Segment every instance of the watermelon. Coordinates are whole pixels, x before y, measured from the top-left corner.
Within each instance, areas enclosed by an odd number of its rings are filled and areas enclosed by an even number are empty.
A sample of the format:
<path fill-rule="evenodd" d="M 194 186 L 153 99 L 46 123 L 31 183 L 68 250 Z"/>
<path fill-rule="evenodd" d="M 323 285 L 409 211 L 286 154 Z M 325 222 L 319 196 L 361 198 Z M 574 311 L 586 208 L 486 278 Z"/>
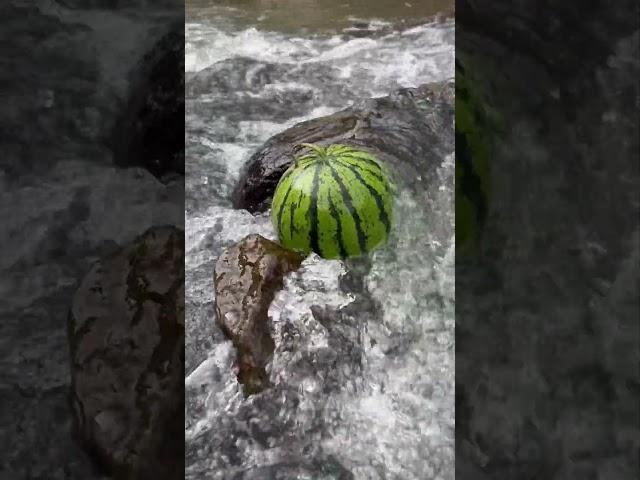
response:
<path fill-rule="evenodd" d="M 456 96 L 455 101 L 456 177 L 455 207 L 456 211 L 456 256 L 460 258 L 475 257 L 479 250 L 483 228 L 487 218 L 491 191 L 491 159 L 493 147 L 493 134 L 496 127 L 496 120 L 491 115 L 487 106 L 480 96 L 475 85 L 466 77 L 464 67 L 456 59 L 455 82 Z"/>
<path fill-rule="evenodd" d="M 276 188 L 272 203 L 271 218 L 280 242 L 285 248 L 304 253 L 314 252 L 326 259 L 333 259 L 360 256 L 368 253 L 383 244 L 388 238 L 392 227 L 393 199 L 395 188 L 389 170 L 371 153 L 345 145 L 336 144 L 325 147 L 308 144 L 302 144 L 309 152 L 295 160 L 281 178 Z"/>

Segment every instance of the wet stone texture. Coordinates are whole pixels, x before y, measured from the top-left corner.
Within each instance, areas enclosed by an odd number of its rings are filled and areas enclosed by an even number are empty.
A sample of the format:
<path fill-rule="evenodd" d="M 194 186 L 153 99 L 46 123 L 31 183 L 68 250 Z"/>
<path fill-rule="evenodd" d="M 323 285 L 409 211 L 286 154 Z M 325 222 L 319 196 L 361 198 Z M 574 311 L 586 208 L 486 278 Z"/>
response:
<path fill-rule="evenodd" d="M 173 479 L 182 478 L 184 466 L 183 451 L 184 299 L 184 235 L 181 230 L 170 227 L 154 227 L 120 251 L 97 262 L 81 284 L 75 296 L 69 316 L 68 330 L 71 360 L 71 398 L 75 433 L 79 442 L 115 478 L 142 478 Z"/>
<path fill-rule="evenodd" d="M 402 182 L 423 200 L 428 201 L 427 191 L 435 184 L 435 173 L 442 159 L 454 150 L 454 87 L 452 82 L 438 82 L 414 88 L 403 88 L 386 97 L 367 99 L 345 110 L 301 123 L 274 136 L 249 159 L 234 194 L 234 206 L 254 212 L 263 211 L 268 207 L 278 181 L 298 153 L 298 145 L 302 143 L 316 143 L 322 145 L 342 143 L 367 149 L 389 164 Z"/>
<path fill-rule="evenodd" d="M 259 235 L 252 234 L 225 250 L 218 259 L 215 268 L 215 287 L 217 320 L 223 331 L 237 349 L 238 361 L 238 381 L 244 385 L 245 394 L 252 394 L 264 389 L 269 383 L 265 368 L 274 351 L 274 342 L 271 336 L 269 327 L 268 310 L 276 292 L 283 284 L 283 277 L 288 273 L 297 269 L 303 260 L 301 255 L 284 249 L 275 243 Z"/>

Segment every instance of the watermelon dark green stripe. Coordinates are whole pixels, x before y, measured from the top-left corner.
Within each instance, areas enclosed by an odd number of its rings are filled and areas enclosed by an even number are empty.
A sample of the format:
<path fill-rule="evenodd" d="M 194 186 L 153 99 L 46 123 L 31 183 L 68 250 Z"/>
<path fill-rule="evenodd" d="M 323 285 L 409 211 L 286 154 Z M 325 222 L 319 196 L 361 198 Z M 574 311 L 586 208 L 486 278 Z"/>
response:
<path fill-rule="evenodd" d="M 300 160 L 297 165 L 291 166 L 289 170 L 287 170 L 280 181 L 280 184 L 285 184 L 288 179 L 290 182 L 281 203 L 278 207 L 276 215 L 276 224 L 281 232 L 285 232 L 285 226 L 288 226 L 289 230 L 289 239 L 292 239 L 294 231 L 294 225 L 293 220 L 295 212 L 295 208 L 293 208 L 294 201 L 287 211 L 289 218 L 289 224 L 283 223 L 285 219 L 285 207 L 287 206 L 287 202 L 290 198 L 290 194 L 295 188 L 296 181 L 302 176 L 309 166 L 315 165 L 315 162 L 308 162 L 302 166 Z M 295 196 L 291 199 L 295 201 Z M 299 196 L 298 198 L 298 207 L 299 205 Z"/>
<path fill-rule="evenodd" d="M 320 173 L 324 165 L 323 163 L 315 163 L 316 167 L 314 172 L 312 189 L 311 194 L 311 201 L 309 211 L 309 225 L 310 229 L 309 232 L 310 246 L 312 250 L 316 252 L 321 256 L 323 256 L 319 242 L 319 235 L 318 231 L 319 227 L 318 212 L 318 193 Z"/>
<path fill-rule="evenodd" d="M 460 192 L 470 200 L 475 205 L 477 210 L 476 217 L 478 224 L 484 224 L 487 214 L 487 207 L 485 195 L 482 188 L 482 182 L 480 177 L 474 169 L 470 148 L 468 144 L 466 136 L 456 131 L 456 146 L 458 161 L 463 172 L 460 184 Z"/>
<path fill-rule="evenodd" d="M 347 160 L 341 158 L 336 160 L 339 164 L 344 166 L 348 168 L 356 168 L 360 167 L 362 170 L 366 171 L 367 175 L 371 175 L 373 177 L 381 183 L 385 189 L 385 193 L 387 191 L 384 179 L 379 173 L 373 171 L 366 168 L 361 168 L 361 166 L 356 163 L 351 163 Z"/>
<path fill-rule="evenodd" d="M 289 213 L 290 213 L 289 228 L 289 236 L 290 240 L 293 240 L 293 234 L 295 226 L 294 221 L 295 211 L 299 204 L 294 203 L 292 202 L 290 206 Z"/>
<path fill-rule="evenodd" d="M 348 256 L 347 250 L 346 250 L 343 237 L 343 228 L 341 219 L 333 200 L 332 195 L 328 193 L 328 200 L 330 211 L 331 216 L 336 222 L 336 238 L 338 246 L 340 257 L 344 258 Z"/>
<path fill-rule="evenodd" d="M 292 191 L 294 191 L 295 180 L 297 176 L 299 176 L 300 172 L 295 170 L 291 168 L 289 178 L 289 184 L 284 197 L 280 206 L 278 218 L 280 227 L 282 229 L 284 228 L 283 219 L 283 215 Z M 283 179 L 283 183 L 285 183 L 287 179 Z"/>
<path fill-rule="evenodd" d="M 375 188 L 366 181 L 357 169 L 350 165 L 345 166 L 353 173 L 356 178 L 369 192 L 373 198 L 379 211 L 379 216 L 380 220 L 384 226 L 387 236 L 389 233 L 391 228 L 391 224 L 388 216 L 384 206 L 384 201 L 379 193 L 376 188 Z"/>
<path fill-rule="evenodd" d="M 366 252 L 366 237 L 361 224 L 361 220 L 357 210 L 354 206 L 352 197 L 337 171 L 331 164 L 328 164 L 332 176 L 338 185 L 340 189 L 345 205 L 349 213 L 352 217 L 354 221 L 358 243 L 360 250 L 358 254 Z"/>
<path fill-rule="evenodd" d="M 384 184 L 384 179 L 380 169 L 375 170 L 371 170 L 368 168 L 363 168 L 362 165 L 357 162 L 359 161 L 350 162 L 348 158 L 338 158 L 336 161 L 342 165 L 349 165 L 353 167 L 359 168 L 366 171 L 370 175 L 372 176 L 381 183 Z"/>
<path fill-rule="evenodd" d="M 352 162 L 355 162 L 354 165 L 358 165 L 359 163 L 363 163 L 366 165 L 374 168 L 376 173 L 381 180 L 384 173 L 380 165 L 375 161 L 370 158 L 366 157 L 360 157 L 352 155 L 347 153 L 347 154 L 340 155 L 339 159 L 345 162 L 352 159 Z M 374 173 L 374 171 L 371 172 Z"/>
<path fill-rule="evenodd" d="M 287 200 L 292 189 L 294 183 L 292 178 L 292 180 L 287 189 L 281 204 L 280 204 L 277 215 L 277 224 L 281 230 L 283 229 L 282 220 L 282 216 Z"/>
<path fill-rule="evenodd" d="M 352 158 L 356 160 L 365 162 L 369 165 L 376 167 L 380 172 L 382 169 L 379 163 L 372 159 L 370 155 L 366 154 L 357 154 L 359 153 L 349 151 L 339 155 L 339 158 Z"/>
<path fill-rule="evenodd" d="M 300 193 L 293 184 L 294 180 L 292 178 L 292 186 L 295 187 L 291 190 L 292 194 L 290 194 L 288 200 L 285 204 L 285 210 L 282 217 L 281 231 L 284 235 L 288 228 L 288 235 L 290 242 L 293 238 L 293 216 L 294 210 L 296 203 L 296 198 L 299 198 Z"/>

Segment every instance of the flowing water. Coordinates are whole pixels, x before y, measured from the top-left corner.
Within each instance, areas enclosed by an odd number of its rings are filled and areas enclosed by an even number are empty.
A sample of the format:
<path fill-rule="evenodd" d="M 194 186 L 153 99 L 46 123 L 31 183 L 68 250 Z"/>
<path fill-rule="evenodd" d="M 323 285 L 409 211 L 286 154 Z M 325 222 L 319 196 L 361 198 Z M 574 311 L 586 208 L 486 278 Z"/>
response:
<path fill-rule="evenodd" d="M 374 254 L 362 282 L 357 281 L 358 262 L 325 261 L 314 255 L 307 258 L 299 271 L 288 276 L 269 309 L 276 353 L 267 368 L 273 388 L 245 399 L 234 374 L 235 350 L 215 324 L 213 277 L 215 261 L 222 251 L 251 232 L 276 239 L 267 214 L 255 215 L 232 208 L 229 198 L 244 163 L 269 137 L 301 121 L 340 110 L 363 98 L 386 95 L 395 88 L 454 78 L 454 22 L 414 17 L 409 25 L 399 16 L 367 18 L 377 12 L 352 6 L 339 13 L 333 8 L 322 10 L 313 26 L 308 13 L 298 17 L 264 5 L 270 2 L 236 2 L 242 8 L 214 7 L 188 1 L 186 35 L 186 380 L 186 479 L 452 479 L 454 475 L 454 307 L 453 156 L 440 159 L 439 188 L 431 194 L 429 212 L 415 202 L 411 191 L 402 191 L 398 197 L 396 230 L 390 245 Z M 430 15 L 439 4 L 432 2 Z"/>

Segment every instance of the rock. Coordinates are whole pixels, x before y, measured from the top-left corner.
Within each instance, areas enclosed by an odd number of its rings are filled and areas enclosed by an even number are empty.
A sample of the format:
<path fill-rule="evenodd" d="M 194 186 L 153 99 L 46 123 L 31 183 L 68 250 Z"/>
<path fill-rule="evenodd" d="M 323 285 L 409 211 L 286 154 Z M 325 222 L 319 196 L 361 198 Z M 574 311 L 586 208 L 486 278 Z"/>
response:
<path fill-rule="evenodd" d="M 271 63 L 251 58 L 238 56 L 220 61 L 187 77 L 185 92 L 189 112 L 197 116 L 221 122 L 224 126 L 207 129 L 207 137 L 223 142 L 233 141 L 240 128 L 240 122 L 261 120 L 267 122 L 283 123 L 287 120 L 309 114 L 314 108 L 325 107 L 339 109 L 356 98 L 363 98 L 365 94 L 360 86 L 370 81 L 359 72 L 347 83 L 341 76 L 341 71 L 336 66 L 324 61 L 309 63 Z M 227 127 L 232 133 L 231 137 L 226 133 Z M 206 101 L 199 97 L 206 96 Z"/>
<path fill-rule="evenodd" d="M 262 62 L 252 58 L 244 57 L 235 57 L 231 59 L 220 60 L 211 66 L 197 72 L 187 81 L 185 94 L 190 97 L 215 92 L 220 92 L 224 94 L 230 94 L 239 89 L 256 93 L 262 90 L 265 86 L 281 79 L 288 69 L 285 65 Z"/>
<path fill-rule="evenodd" d="M 161 179 L 167 176 L 184 175 L 184 23 L 178 23 L 173 25 L 142 60 L 133 73 L 132 88 L 127 107 L 116 124 L 112 138 L 115 164 L 122 166 L 142 166 Z"/>
<path fill-rule="evenodd" d="M 121 250 L 97 263 L 84 279 L 75 295 L 69 315 L 68 330 L 71 360 L 71 401 L 74 419 L 74 432 L 81 445 L 115 478 L 147 478 L 170 479 L 184 478 L 183 437 L 184 389 L 184 233 L 173 227 L 153 227 Z"/>
<path fill-rule="evenodd" d="M 283 286 L 283 276 L 299 267 L 303 259 L 301 255 L 284 249 L 275 243 L 253 233 L 223 252 L 216 263 L 214 279 L 216 302 L 216 312 L 218 324 L 237 349 L 239 366 L 238 379 L 244 386 L 247 396 L 260 391 L 268 385 L 268 378 L 264 368 L 274 352 L 274 342 L 271 336 L 268 321 L 268 309 L 276 292 Z"/>
<path fill-rule="evenodd" d="M 317 143 L 323 145 L 340 142 L 368 149 L 388 163 L 397 174 L 399 179 L 417 195 L 425 195 L 431 184 L 436 168 L 441 164 L 444 157 L 454 151 L 454 82 L 424 84 L 417 88 L 403 88 L 386 97 L 369 99 L 359 104 L 331 115 L 303 122 L 273 137 L 250 158 L 234 193 L 234 207 L 259 212 L 267 209 L 278 181 L 297 153 L 297 146 L 301 143 Z"/>

